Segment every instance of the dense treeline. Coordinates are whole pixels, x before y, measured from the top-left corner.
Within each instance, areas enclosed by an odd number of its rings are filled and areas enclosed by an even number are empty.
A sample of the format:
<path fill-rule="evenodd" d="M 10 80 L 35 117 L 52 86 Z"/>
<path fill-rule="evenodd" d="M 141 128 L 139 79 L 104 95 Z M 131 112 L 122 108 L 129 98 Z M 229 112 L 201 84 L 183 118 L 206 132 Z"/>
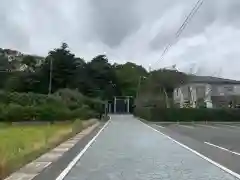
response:
<path fill-rule="evenodd" d="M 138 66 L 133 63 L 127 63 L 124 65 L 110 64 L 105 55 L 99 55 L 87 62 L 83 59 L 75 56 L 69 49 L 67 44 L 63 43 L 60 47 L 50 51 L 47 57 L 41 57 L 30 55 L 25 55 L 13 50 L 5 49 L 0 49 L 0 121 L 4 122 L 42 120 L 46 121 L 65 120 L 69 120 L 78 118 L 85 119 L 93 117 L 99 117 L 99 114 L 103 112 L 104 101 L 110 99 L 114 96 L 119 96 L 123 95 L 134 96 L 136 93 L 136 87 L 138 82 L 139 76 L 148 74 L 143 67 Z"/>
<path fill-rule="evenodd" d="M 43 94 L 47 94 L 49 92 L 50 70 L 52 73 L 52 83 L 51 94 L 62 88 L 76 89 L 83 94 L 90 97 L 97 97 L 101 99 L 111 99 L 112 96 L 117 95 L 125 95 L 134 96 L 136 92 L 136 88 L 138 81 L 138 77 L 142 75 L 146 76 L 147 72 L 144 68 L 133 63 L 127 63 L 123 65 L 113 64 L 113 65 L 109 63 L 107 57 L 104 55 L 99 55 L 95 57 L 90 61 L 84 61 L 84 59 L 77 57 L 70 51 L 67 44 L 63 43 L 61 47 L 50 51 L 49 52 L 47 57 L 41 59 L 34 56 L 24 55 L 20 58 L 17 58 L 10 61 L 3 52 L 0 56 L 0 68 L 1 82 L 0 87 L 6 91 L 19 92 L 31 92 Z"/>
<path fill-rule="evenodd" d="M 187 75 L 173 70 L 161 70 L 148 72 L 143 67 L 130 62 L 123 64 L 110 64 L 106 55 L 98 55 L 91 60 L 85 61 L 83 58 L 77 57 L 69 49 L 67 44 L 63 43 L 59 48 L 54 49 L 49 52 L 47 57 L 42 57 L 30 55 L 26 55 L 7 49 L 0 49 L 0 89 L 6 92 L 17 92 L 22 99 L 21 93 L 48 94 L 54 95 L 63 89 L 71 89 L 73 92 L 67 94 L 80 94 L 85 97 L 88 97 L 97 101 L 111 100 L 115 96 L 130 96 L 137 97 L 136 105 L 142 106 L 154 104 L 159 104 L 162 106 L 167 106 L 171 104 L 172 92 L 175 86 L 185 81 Z M 18 109 L 15 106 L 11 109 Z M 0 109 L 4 109 L 2 105 Z"/>

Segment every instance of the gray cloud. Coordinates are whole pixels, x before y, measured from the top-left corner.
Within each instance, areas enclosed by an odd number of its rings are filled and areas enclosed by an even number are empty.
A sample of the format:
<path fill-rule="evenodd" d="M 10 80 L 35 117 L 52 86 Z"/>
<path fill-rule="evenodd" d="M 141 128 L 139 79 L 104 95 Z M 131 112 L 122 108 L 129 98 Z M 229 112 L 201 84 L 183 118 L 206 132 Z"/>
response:
<path fill-rule="evenodd" d="M 240 0 L 205 0 L 203 6 L 185 30 L 178 42 L 170 50 L 162 61 L 158 61 L 163 50 L 166 45 L 171 39 L 195 3 L 195 1 L 189 0 L 93 0 L 50 0 L 33 0 L 29 1 L 25 0 L 2 0 L 0 6 L 0 47 L 7 48 L 11 48 L 33 54 L 46 55 L 49 50 L 59 46 L 64 41 L 68 43 L 72 51 L 77 55 L 83 57 L 87 60 L 100 53 L 105 53 L 113 61 L 119 62 L 132 61 L 147 67 L 151 64 L 153 69 L 177 64 L 178 69 L 188 71 L 194 65 L 194 70 L 201 69 L 201 74 L 207 74 L 212 75 L 213 72 L 221 72 L 220 75 L 229 78 L 240 79 L 240 75 L 238 68 L 240 64 L 238 60 L 240 56 L 239 48 L 240 44 Z"/>
<path fill-rule="evenodd" d="M 205 0 L 203 5 L 193 19 L 188 25 L 181 36 L 183 38 L 187 38 L 203 32 L 204 32 L 206 28 L 212 24 L 217 21 L 222 23 L 223 25 L 227 25 L 234 26 L 240 29 L 240 23 L 239 19 L 240 13 L 240 1 L 238 0 L 221 1 L 217 0 L 213 0 L 207 1 Z M 150 44 L 153 49 L 160 49 L 164 47 L 169 42 L 173 39 L 174 35 L 196 2 L 190 0 L 186 0 L 181 3 L 181 5 L 178 9 L 183 8 L 182 12 L 174 14 L 173 12 L 164 18 L 166 22 L 165 24 L 166 28 L 162 27 L 159 30 L 159 34 L 154 38 Z M 172 25 L 172 21 L 175 21 L 175 25 Z M 176 9 L 175 12 L 178 10 Z M 169 25 L 170 22 L 170 27 Z"/>
<path fill-rule="evenodd" d="M 24 46 L 24 47 L 29 48 L 29 39 L 28 35 L 25 31 L 24 27 L 19 23 L 18 22 L 18 17 L 10 16 L 8 11 L 7 8 L 10 4 L 6 3 L 6 4 L 3 3 L 0 7 L 0 44 L 4 47 L 20 48 Z M 13 11 L 17 9 L 13 7 L 10 12 L 15 12 Z"/>
<path fill-rule="evenodd" d="M 103 42 L 111 47 L 113 46 L 114 47 L 120 45 L 121 43 L 125 38 L 133 33 L 140 27 L 141 23 L 135 8 L 136 6 L 137 1 L 135 0 L 120 0 L 122 1 L 116 0 L 91 0 L 91 4 L 93 9 L 92 18 L 93 27 L 95 32 Z"/>

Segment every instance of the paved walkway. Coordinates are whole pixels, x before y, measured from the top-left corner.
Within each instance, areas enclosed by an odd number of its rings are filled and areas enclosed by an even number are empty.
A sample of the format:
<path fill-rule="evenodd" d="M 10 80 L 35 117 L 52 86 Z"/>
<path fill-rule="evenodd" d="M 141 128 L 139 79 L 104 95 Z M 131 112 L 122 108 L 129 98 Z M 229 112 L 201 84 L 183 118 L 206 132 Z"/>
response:
<path fill-rule="evenodd" d="M 186 149 L 175 143 L 166 137 L 148 127 L 139 121 L 131 116 L 122 116 L 113 116 L 111 121 L 101 133 L 65 178 L 65 180 L 147 180 L 235 180 L 234 177 L 215 166 Z"/>

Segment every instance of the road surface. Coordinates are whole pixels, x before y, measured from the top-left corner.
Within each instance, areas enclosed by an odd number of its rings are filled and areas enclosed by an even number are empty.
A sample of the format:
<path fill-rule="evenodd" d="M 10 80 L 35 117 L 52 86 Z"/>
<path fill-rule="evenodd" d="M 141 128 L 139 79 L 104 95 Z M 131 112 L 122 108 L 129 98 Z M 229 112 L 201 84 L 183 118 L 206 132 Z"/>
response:
<path fill-rule="evenodd" d="M 240 174 L 240 143 L 239 139 L 240 135 L 240 124 L 236 123 L 219 123 L 203 124 L 195 123 L 197 124 L 188 123 L 176 124 L 172 123 L 168 124 L 164 123 L 160 123 L 154 124 L 150 123 L 152 127 L 153 127 L 170 136 L 176 140 L 199 152 L 204 155 L 233 171 Z"/>
<path fill-rule="evenodd" d="M 239 139 L 240 135 L 240 124 L 225 124 L 221 123 L 203 124 L 193 124 L 189 123 L 191 124 L 179 124 L 181 125 L 173 124 L 165 127 L 170 129 L 175 132 L 188 136 L 201 142 L 209 142 L 228 149 L 234 150 L 240 152 L 240 143 Z"/>
<path fill-rule="evenodd" d="M 161 133 L 146 125 L 132 116 L 120 115 L 114 115 L 105 127 L 88 148 L 78 154 L 80 159 L 66 168 L 59 176 L 57 180 L 111 180 L 195 180 L 235 180 L 234 174 L 230 169 L 221 170 L 225 168 L 214 162 L 209 163 L 210 160 L 204 156 L 202 156 L 190 149 Z M 226 171 L 230 172 L 231 174 L 227 173 Z"/>

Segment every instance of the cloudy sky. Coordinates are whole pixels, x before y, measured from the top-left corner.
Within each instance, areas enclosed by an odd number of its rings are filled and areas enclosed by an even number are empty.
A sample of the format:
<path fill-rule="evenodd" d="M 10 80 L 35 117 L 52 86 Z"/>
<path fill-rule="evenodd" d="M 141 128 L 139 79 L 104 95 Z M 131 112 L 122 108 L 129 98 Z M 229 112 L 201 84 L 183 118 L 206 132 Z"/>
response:
<path fill-rule="evenodd" d="M 94 55 L 105 53 L 109 58 L 111 62 L 123 63 L 127 61 L 131 61 L 147 67 L 151 64 L 152 69 L 169 66 L 176 64 L 178 69 L 183 71 L 196 73 L 204 75 L 213 75 L 236 79 L 240 79 L 240 0 L 205 0 L 203 5 L 192 21 L 188 25 L 178 42 L 172 47 L 163 60 L 158 61 L 164 48 L 172 39 L 174 35 L 196 2 L 195 0 L 1 0 L 0 9 L 0 47 L 5 48 L 12 48 L 23 52 L 40 55 L 46 55 L 48 50 L 59 46 L 61 42 L 67 42 L 74 53 L 78 56 L 82 57 L 86 60 L 90 60 Z"/>

